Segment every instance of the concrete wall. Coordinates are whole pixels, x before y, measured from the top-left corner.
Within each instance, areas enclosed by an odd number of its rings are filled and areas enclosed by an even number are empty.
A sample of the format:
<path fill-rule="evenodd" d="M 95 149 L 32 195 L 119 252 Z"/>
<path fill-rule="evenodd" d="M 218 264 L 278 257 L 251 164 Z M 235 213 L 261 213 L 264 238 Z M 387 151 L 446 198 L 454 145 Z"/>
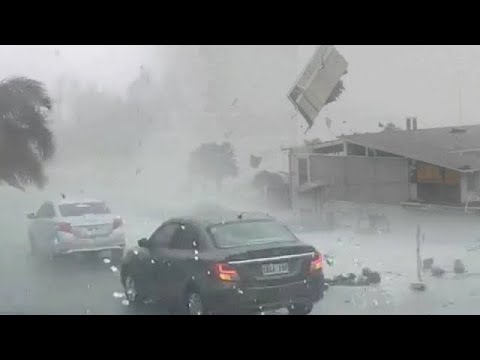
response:
<path fill-rule="evenodd" d="M 292 154 L 291 160 L 292 172 L 292 204 L 294 210 L 306 209 L 319 210 L 315 199 L 345 201 L 361 203 L 392 204 L 397 204 L 409 199 L 409 193 L 407 163 L 406 159 L 396 158 L 341 156 L 333 156 L 313 154 Z M 313 191 L 303 194 L 298 194 L 298 179 L 296 166 L 298 157 L 309 157 L 309 181 L 314 182 L 321 182 L 328 185 L 326 189 L 316 191 L 323 191 L 322 195 L 317 194 Z"/>

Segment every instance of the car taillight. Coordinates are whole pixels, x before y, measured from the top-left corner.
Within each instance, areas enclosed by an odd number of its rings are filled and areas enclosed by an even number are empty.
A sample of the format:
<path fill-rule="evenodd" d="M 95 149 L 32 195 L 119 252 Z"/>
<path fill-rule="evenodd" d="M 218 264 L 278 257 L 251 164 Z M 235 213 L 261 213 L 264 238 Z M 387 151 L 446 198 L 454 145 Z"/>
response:
<path fill-rule="evenodd" d="M 218 278 L 223 281 L 233 282 L 239 280 L 239 276 L 237 272 L 233 267 L 228 264 L 222 263 L 220 263 L 215 265 L 215 272 Z"/>
<path fill-rule="evenodd" d="M 58 223 L 57 226 L 57 231 L 68 233 L 73 233 L 73 231 L 72 226 L 68 223 Z"/>
<path fill-rule="evenodd" d="M 123 220 L 120 218 L 115 218 L 113 222 L 113 229 L 116 229 L 122 226 L 123 224 Z"/>
<path fill-rule="evenodd" d="M 316 253 L 310 264 L 310 272 L 315 272 L 323 269 L 323 258 L 321 254 L 320 253 Z"/>

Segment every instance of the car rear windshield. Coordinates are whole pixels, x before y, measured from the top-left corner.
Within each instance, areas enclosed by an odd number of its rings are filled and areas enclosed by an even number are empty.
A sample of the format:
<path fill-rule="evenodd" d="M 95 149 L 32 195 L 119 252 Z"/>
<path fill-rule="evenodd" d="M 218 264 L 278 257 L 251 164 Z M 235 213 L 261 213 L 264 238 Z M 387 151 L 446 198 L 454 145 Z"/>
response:
<path fill-rule="evenodd" d="M 294 242 L 297 240 L 293 234 L 283 225 L 274 221 L 252 221 L 250 222 L 245 222 L 227 223 L 210 227 L 209 231 L 213 237 L 217 247 L 220 248 L 228 248 L 250 246 L 261 244 L 284 242 Z"/>
<path fill-rule="evenodd" d="M 105 204 L 106 203 L 100 202 L 88 202 L 84 203 L 77 203 L 65 204 L 59 205 L 60 214 L 64 217 L 71 217 L 87 215 L 94 214 L 106 214 L 111 213 Z"/>

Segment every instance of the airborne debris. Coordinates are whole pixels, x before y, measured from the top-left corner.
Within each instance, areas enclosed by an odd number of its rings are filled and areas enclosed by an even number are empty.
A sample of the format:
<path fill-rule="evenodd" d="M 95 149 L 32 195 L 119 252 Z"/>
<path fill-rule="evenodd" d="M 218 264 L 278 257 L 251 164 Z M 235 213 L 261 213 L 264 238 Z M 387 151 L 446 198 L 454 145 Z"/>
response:
<path fill-rule="evenodd" d="M 254 156 L 256 155 L 251 155 L 250 158 L 250 166 L 255 169 L 257 169 L 260 165 L 263 159 L 262 157 Z"/>
<path fill-rule="evenodd" d="M 308 64 L 306 68 L 289 93 L 288 98 L 293 104 L 296 110 L 301 113 L 308 125 L 307 131 L 312 128 L 314 122 L 318 115 L 325 106 L 337 100 L 344 90 L 343 82 L 341 79 L 347 72 L 348 64 L 344 58 L 333 45 L 323 45 L 318 47 Z"/>
<path fill-rule="evenodd" d="M 330 118 L 326 117 L 325 120 L 327 128 L 329 129 L 331 128 L 332 120 Z"/>
<path fill-rule="evenodd" d="M 466 272 L 466 268 L 464 264 L 460 259 L 456 259 L 454 263 L 454 273 L 457 274 L 463 274 Z"/>

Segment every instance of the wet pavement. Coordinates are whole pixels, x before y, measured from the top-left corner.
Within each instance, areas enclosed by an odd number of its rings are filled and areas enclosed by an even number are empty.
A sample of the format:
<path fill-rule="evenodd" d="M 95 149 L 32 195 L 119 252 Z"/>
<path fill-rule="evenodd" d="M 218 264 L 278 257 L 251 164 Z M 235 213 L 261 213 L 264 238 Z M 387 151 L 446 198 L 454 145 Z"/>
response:
<path fill-rule="evenodd" d="M 325 269 L 327 277 L 346 272 L 360 273 L 363 266 L 381 272 L 382 284 L 366 287 L 332 287 L 326 292 L 324 300 L 315 306 L 313 313 L 319 315 L 342 314 L 374 315 L 379 314 L 480 314 L 480 251 L 467 251 L 480 237 L 480 227 L 476 217 L 454 217 L 443 215 L 403 214 L 402 220 L 392 225 L 392 234 L 356 234 L 348 229 L 330 232 L 301 233 L 300 238 L 314 245 L 320 250 L 333 256 L 334 264 Z M 29 256 L 23 224 L 7 223 L 4 227 L 0 260 L 0 314 L 77 314 L 81 315 L 134 314 L 166 314 L 165 310 L 158 307 L 149 307 L 133 312 L 125 303 L 118 273 L 111 263 L 106 263 L 99 259 L 75 259 L 48 265 L 37 263 Z M 415 234 L 415 222 L 420 222 L 427 237 L 421 249 L 425 257 L 433 257 L 436 264 L 445 268 L 447 272 L 443 278 L 438 279 L 425 274 L 426 292 L 417 292 L 410 289 L 409 284 L 416 281 Z M 155 220 L 126 219 L 130 240 L 149 235 L 156 225 Z M 453 264 L 456 257 L 463 260 L 469 272 L 463 275 L 453 275 Z"/>

